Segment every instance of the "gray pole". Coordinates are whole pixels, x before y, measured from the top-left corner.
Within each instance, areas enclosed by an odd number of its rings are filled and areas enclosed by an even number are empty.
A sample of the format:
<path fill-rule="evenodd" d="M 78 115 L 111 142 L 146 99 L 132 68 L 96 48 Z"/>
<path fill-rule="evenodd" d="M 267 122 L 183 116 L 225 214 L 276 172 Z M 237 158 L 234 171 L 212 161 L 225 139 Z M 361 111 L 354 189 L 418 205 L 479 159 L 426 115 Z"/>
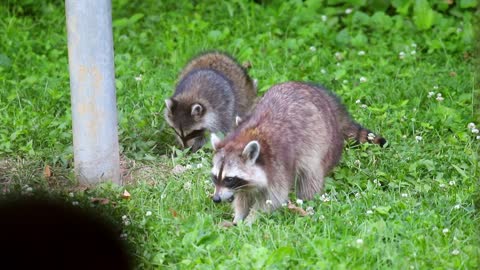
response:
<path fill-rule="evenodd" d="M 119 162 L 119 152 L 114 72 L 114 59 L 111 8 L 111 0 L 66 0 L 66 15 L 67 23 L 69 67 L 72 109 L 74 158 L 75 173 L 80 183 L 91 184 L 109 180 L 121 185 Z"/>

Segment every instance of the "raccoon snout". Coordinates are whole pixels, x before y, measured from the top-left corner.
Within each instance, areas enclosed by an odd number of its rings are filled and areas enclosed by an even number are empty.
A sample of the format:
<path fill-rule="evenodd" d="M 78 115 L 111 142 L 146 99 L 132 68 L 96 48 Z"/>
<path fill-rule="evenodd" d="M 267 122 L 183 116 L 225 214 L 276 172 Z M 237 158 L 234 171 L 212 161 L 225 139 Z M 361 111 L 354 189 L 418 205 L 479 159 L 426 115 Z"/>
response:
<path fill-rule="evenodd" d="M 219 195 L 215 194 L 212 198 L 212 200 L 216 203 L 220 203 L 221 201 L 221 199 Z"/>

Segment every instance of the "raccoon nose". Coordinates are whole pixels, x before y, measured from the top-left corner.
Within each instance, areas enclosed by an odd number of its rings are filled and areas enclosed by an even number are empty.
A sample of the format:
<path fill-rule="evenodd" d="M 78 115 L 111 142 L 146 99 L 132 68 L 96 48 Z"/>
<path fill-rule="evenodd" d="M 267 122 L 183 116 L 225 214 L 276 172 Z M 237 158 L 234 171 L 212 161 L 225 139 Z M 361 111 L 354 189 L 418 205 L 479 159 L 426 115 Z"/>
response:
<path fill-rule="evenodd" d="M 214 199 L 212 200 L 216 203 L 220 203 L 221 201 L 221 199 L 219 195 L 215 194 L 212 199 Z"/>

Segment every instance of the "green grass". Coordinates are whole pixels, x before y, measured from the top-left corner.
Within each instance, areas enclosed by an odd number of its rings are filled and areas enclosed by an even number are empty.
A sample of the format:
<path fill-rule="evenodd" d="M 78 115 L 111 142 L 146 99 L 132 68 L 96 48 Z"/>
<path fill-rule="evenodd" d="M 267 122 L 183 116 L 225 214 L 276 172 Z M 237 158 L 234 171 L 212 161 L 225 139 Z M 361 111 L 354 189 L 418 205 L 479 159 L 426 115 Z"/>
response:
<path fill-rule="evenodd" d="M 163 268 L 198 269 L 478 269 L 480 252 L 478 180 L 480 176 L 479 141 L 466 126 L 471 121 L 480 126 L 478 110 L 478 79 L 474 44 L 475 2 L 463 1 L 450 7 L 442 2 L 426 6 L 424 1 L 394 1 L 394 6 L 384 7 L 361 1 L 333 1 L 317 5 L 315 1 L 266 1 L 264 5 L 242 1 L 223 2 L 199 1 L 195 5 L 190 1 L 113 1 L 116 79 L 121 149 L 127 163 L 129 200 L 121 199 L 123 188 L 105 184 L 86 190 L 75 187 L 72 176 L 71 119 L 65 22 L 63 1 L 7 1 L 0 4 L 0 164 L 0 187 L 11 192 L 27 192 L 28 186 L 33 188 L 33 193 L 60 192 L 69 203 L 79 201 L 79 207 L 92 207 L 91 198 L 107 198 L 117 204 L 113 210 L 94 203 L 95 208 L 106 211 L 122 226 L 128 242 L 132 245 L 139 269 Z M 185 155 L 176 150 L 172 132 L 165 125 L 162 112 L 164 99 L 172 93 L 178 72 L 190 57 L 205 49 L 221 49 L 229 52 L 240 60 L 252 62 L 250 74 L 258 80 L 261 95 L 273 84 L 291 80 L 313 81 L 328 87 L 340 96 L 356 120 L 389 140 L 389 147 L 384 149 L 371 145 L 346 147 L 341 162 L 327 180 L 326 191 L 329 201 L 319 198 L 304 203 L 303 208 L 313 207 L 314 215 L 302 218 L 284 208 L 270 215 L 262 215 L 252 227 L 221 228 L 218 224 L 233 217 L 229 205 L 214 205 L 208 195 L 213 191 L 209 179 L 212 152 L 207 147 L 194 155 Z M 193 167 L 180 174 L 171 173 L 174 168 L 189 165 Z M 43 177 L 43 167 L 51 165 L 53 176 Z M 437 93 L 442 93 L 443 101 L 436 100 Z M 346 8 L 353 8 L 353 13 L 345 14 Z M 134 80 L 141 74 L 142 81 Z"/>

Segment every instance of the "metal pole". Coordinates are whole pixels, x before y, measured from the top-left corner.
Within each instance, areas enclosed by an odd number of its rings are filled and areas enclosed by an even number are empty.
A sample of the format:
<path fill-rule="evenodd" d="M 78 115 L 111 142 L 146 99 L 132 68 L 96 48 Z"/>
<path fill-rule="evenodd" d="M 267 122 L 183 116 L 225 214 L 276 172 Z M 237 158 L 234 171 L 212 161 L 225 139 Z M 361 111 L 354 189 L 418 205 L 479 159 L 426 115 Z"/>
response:
<path fill-rule="evenodd" d="M 110 180 L 121 185 L 119 162 L 119 152 L 114 72 L 114 58 L 111 9 L 111 0 L 66 0 L 66 11 L 70 81 L 71 92 L 74 158 L 75 173 L 80 183 L 91 184 Z"/>

